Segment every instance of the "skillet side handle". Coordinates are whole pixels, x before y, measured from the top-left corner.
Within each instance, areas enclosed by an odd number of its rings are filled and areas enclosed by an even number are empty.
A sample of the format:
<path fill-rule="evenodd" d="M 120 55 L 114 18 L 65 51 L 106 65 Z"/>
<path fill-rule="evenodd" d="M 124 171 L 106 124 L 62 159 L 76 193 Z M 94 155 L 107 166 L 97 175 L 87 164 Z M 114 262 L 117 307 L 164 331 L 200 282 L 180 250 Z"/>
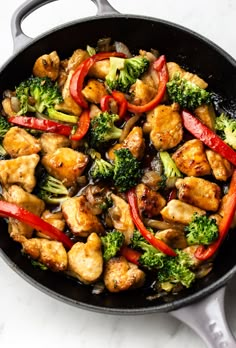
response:
<path fill-rule="evenodd" d="M 97 15 L 100 16 L 107 15 L 111 15 L 120 14 L 117 10 L 112 7 L 110 3 L 106 0 L 92 0 L 90 1 L 94 2 L 97 7 Z"/>
<path fill-rule="evenodd" d="M 178 319 L 193 329 L 205 342 L 208 348 L 236 348 L 236 342 L 235 338 L 232 334 L 226 320 L 224 308 L 225 287 L 223 287 L 218 290 L 209 296 L 200 301 L 193 304 L 173 311 L 169 313 L 169 314 Z"/>
<path fill-rule="evenodd" d="M 18 8 L 17 8 L 12 17 L 11 22 L 11 29 L 13 41 L 14 48 L 14 52 L 16 52 L 22 48 L 24 46 L 28 44 L 32 41 L 32 38 L 31 38 L 23 33 L 21 26 L 22 21 L 29 15 L 36 10 L 42 6 L 53 1 L 58 1 L 56 0 L 27 0 Z"/>

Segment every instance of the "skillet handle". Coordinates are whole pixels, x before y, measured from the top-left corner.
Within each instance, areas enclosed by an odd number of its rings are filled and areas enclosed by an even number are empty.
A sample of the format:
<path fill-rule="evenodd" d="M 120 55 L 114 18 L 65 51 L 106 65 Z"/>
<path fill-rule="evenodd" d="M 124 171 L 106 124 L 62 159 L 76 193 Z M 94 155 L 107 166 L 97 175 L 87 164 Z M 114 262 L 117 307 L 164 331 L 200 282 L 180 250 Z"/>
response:
<path fill-rule="evenodd" d="M 108 15 L 112 15 L 119 14 L 119 12 L 111 6 L 111 4 L 106 0 L 92 0 L 90 1 L 94 2 L 97 7 L 97 15 L 99 16 Z"/>
<path fill-rule="evenodd" d="M 209 296 L 200 301 L 193 304 L 173 311 L 169 313 L 171 315 L 176 318 L 180 320 L 193 329 L 205 342 L 208 348 L 236 348 L 236 342 L 235 338 L 232 334 L 226 320 L 224 308 L 225 287 L 222 287 L 215 292 Z"/>
<path fill-rule="evenodd" d="M 36 10 L 42 6 L 46 4 L 58 0 L 27 0 L 17 9 L 16 10 L 13 15 L 11 21 L 11 29 L 13 40 L 14 48 L 14 52 L 18 51 L 20 49 L 32 41 L 32 38 L 31 38 L 23 33 L 21 26 L 22 21 L 29 15 Z"/>

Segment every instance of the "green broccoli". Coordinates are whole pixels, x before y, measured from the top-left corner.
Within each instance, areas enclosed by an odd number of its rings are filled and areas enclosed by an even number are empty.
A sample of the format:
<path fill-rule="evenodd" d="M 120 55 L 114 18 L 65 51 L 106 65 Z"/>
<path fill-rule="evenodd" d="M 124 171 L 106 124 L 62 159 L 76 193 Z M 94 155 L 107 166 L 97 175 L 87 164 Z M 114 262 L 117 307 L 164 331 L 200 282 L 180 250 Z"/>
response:
<path fill-rule="evenodd" d="M 110 259 L 116 255 L 122 246 L 124 241 L 124 235 L 120 232 L 116 230 L 111 231 L 113 232 L 108 232 L 106 235 L 101 237 L 101 239 L 103 246 L 103 257 L 105 261 L 109 261 Z"/>
<path fill-rule="evenodd" d="M 215 129 L 221 138 L 229 145 L 233 148 L 236 149 L 236 119 L 231 118 L 225 114 L 223 113 L 218 117 L 216 117 L 215 128 Z"/>
<path fill-rule="evenodd" d="M 42 175 L 42 176 L 38 182 L 37 195 L 47 203 L 52 204 L 58 204 L 62 202 L 69 197 L 69 192 L 67 188 L 65 187 L 61 181 L 46 173 Z"/>
<path fill-rule="evenodd" d="M 158 250 L 150 244 L 148 242 L 141 234 L 139 231 L 135 230 L 133 236 L 131 240 L 131 244 L 132 248 L 136 249 L 140 249 L 145 252 L 140 256 L 139 261 L 141 265 L 150 269 L 156 268 L 157 269 L 164 267 L 164 263 L 166 256 L 165 254 Z"/>
<path fill-rule="evenodd" d="M 91 145 L 97 148 L 108 141 L 117 139 L 121 136 L 122 132 L 122 130 L 117 127 L 116 127 L 114 123 L 119 120 L 119 116 L 116 114 L 111 114 L 107 112 L 102 112 L 92 119 L 91 124 L 90 133 L 91 141 Z"/>
<path fill-rule="evenodd" d="M 114 173 L 113 178 L 115 186 L 118 187 L 118 188 L 120 192 L 124 192 L 133 187 L 136 186 L 142 175 L 142 171 L 141 168 L 140 163 L 132 154 L 128 148 L 122 148 L 114 151 L 115 156 L 114 165 Z"/>
<path fill-rule="evenodd" d="M 69 115 L 64 113 L 57 110 L 53 107 L 49 107 L 47 110 L 47 114 L 49 117 L 51 119 L 63 122 L 77 124 L 79 119 L 78 116 L 73 115 Z"/>
<path fill-rule="evenodd" d="M 2 145 L 1 143 L 0 145 L 0 160 L 4 160 L 7 159 L 8 155 L 8 154 Z"/>
<path fill-rule="evenodd" d="M 0 138 L 3 138 L 8 131 L 11 127 L 11 125 L 4 116 L 0 115 Z"/>
<path fill-rule="evenodd" d="M 190 269 L 193 265 L 193 261 L 187 253 L 181 250 L 176 250 L 177 256 L 173 257 L 166 256 L 163 267 L 160 270 L 159 268 L 157 276 L 160 284 L 162 287 L 162 283 L 170 283 L 170 290 L 172 285 L 180 283 L 186 287 L 189 288 L 196 277 L 194 273 Z"/>
<path fill-rule="evenodd" d="M 138 78 L 147 70 L 149 66 L 149 62 L 147 58 L 140 56 L 136 57 L 129 58 L 123 59 L 125 58 L 111 57 L 110 60 L 110 67 L 109 72 L 106 77 L 106 83 L 108 87 L 112 90 L 116 89 L 127 93 L 131 85 L 135 83 Z"/>
<path fill-rule="evenodd" d="M 192 220 L 185 228 L 185 232 L 187 232 L 186 236 L 188 244 L 190 245 L 199 244 L 208 245 L 210 244 L 218 238 L 218 227 L 215 219 L 210 218 L 205 215 L 198 215 L 196 212 L 193 216 Z"/>
<path fill-rule="evenodd" d="M 207 104 L 211 103 L 211 94 L 207 91 L 199 87 L 195 84 L 185 79 L 180 77 L 177 73 L 167 84 L 167 91 L 171 102 L 175 102 L 179 103 L 182 108 L 186 108 L 192 110 L 203 104 Z"/>
<path fill-rule="evenodd" d="M 175 183 L 176 179 L 181 177 L 183 176 L 182 174 L 177 167 L 175 163 L 168 152 L 166 151 L 164 151 L 159 153 L 162 163 L 164 172 L 162 176 L 162 183 L 161 187 L 166 186 L 172 186 L 173 183 Z"/>
<path fill-rule="evenodd" d="M 95 159 L 95 160 L 90 170 L 90 175 L 91 175 L 93 179 L 106 179 L 111 178 L 113 177 L 114 169 L 113 165 L 107 161 L 101 158 L 99 159 Z"/>

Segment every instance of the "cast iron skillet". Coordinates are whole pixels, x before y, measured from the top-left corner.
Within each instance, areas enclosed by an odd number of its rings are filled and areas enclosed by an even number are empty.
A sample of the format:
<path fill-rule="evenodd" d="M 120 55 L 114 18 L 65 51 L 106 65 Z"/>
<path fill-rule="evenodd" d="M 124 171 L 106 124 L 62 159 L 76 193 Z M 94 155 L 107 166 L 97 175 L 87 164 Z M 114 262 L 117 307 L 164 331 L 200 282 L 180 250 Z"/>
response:
<path fill-rule="evenodd" d="M 33 63 L 38 56 L 56 49 L 61 58 L 69 57 L 75 48 L 95 45 L 98 39 L 104 37 L 111 37 L 116 40 L 125 42 L 132 51 L 136 52 L 140 48 L 145 49 L 156 48 L 162 53 L 166 55 L 168 61 L 174 61 L 198 74 L 209 82 L 209 88 L 216 93 L 216 107 L 236 115 L 236 104 L 232 101 L 236 100 L 236 61 L 216 45 L 199 35 L 178 25 L 158 19 L 135 15 L 121 15 L 105 0 L 93 0 L 98 8 L 98 16 L 92 17 L 67 24 L 57 28 L 33 40 L 23 34 L 21 27 L 21 23 L 24 18 L 37 8 L 54 0 L 33 0 L 24 3 L 15 13 L 12 20 L 12 31 L 16 53 L 11 58 L 0 70 L 0 95 L 6 88 L 12 88 L 23 79 L 30 75 Z M 30 262 L 21 253 L 20 246 L 9 238 L 6 225 L 2 220 L 1 224 L 0 253 L 7 263 L 24 278 L 39 289 L 60 300 L 85 309 L 113 314 L 142 314 L 156 312 L 168 312 L 184 321 L 200 333 L 210 347 L 236 347 L 236 343 L 227 326 L 224 316 L 223 306 L 224 286 L 236 271 L 236 261 L 235 254 L 236 234 L 232 233 L 224 243 L 216 260 L 213 272 L 190 289 L 181 293 L 178 297 L 169 302 L 159 299 L 151 300 L 147 298 L 152 294 L 150 287 L 132 292 L 116 294 L 105 294 L 95 295 L 91 293 L 91 288 L 58 274 L 33 268 Z M 215 335 L 216 331 L 220 331 L 222 335 Z"/>

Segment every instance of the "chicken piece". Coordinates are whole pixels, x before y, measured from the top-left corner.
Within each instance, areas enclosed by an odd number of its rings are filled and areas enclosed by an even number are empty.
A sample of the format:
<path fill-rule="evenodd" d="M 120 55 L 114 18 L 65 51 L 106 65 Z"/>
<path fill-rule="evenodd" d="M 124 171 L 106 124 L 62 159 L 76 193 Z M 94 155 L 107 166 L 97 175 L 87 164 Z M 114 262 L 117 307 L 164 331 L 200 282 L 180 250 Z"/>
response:
<path fill-rule="evenodd" d="M 36 196 L 25 191 L 20 187 L 16 185 L 12 185 L 6 190 L 5 188 L 3 191 L 3 196 L 6 201 L 13 203 L 20 207 L 24 208 L 34 214 L 40 216 L 45 208 L 44 202 Z M 33 229 L 32 227 L 13 218 L 9 218 L 8 229 L 10 235 L 15 241 L 19 235 L 28 238 L 32 238 Z"/>
<path fill-rule="evenodd" d="M 145 149 L 145 141 L 143 135 L 142 129 L 143 128 L 135 126 L 130 132 L 123 142 L 119 144 L 114 145 L 108 152 L 108 156 L 110 160 L 114 160 L 115 156 L 114 151 L 119 149 L 122 148 L 128 148 L 134 157 L 135 157 L 139 160 L 141 160 L 143 156 Z"/>
<path fill-rule="evenodd" d="M 105 80 L 106 77 L 109 72 L 110 66 L 110 61 L 109 59 L 105 59 L 94 63 L 92 67 L 90 69 L 88 74 L 89 76 L 94 78 L 99 79 Z"/>
<path fill-rule="evenodd" d="M 157 171 L 152 170 L 149 170 L 145 171 L 143 176 L 141 180 L 143 184 L 147 185 L 149 188 L 155 191 L 157 191 L 161 185 L 161 184 L 163 181 L 163 177 L 156 172 Z"/>
<path fill-rule="evenodd" d="M 85 87 L 82 91 L 83 96 L 90 102 L 95 104 L 99 104 L 103 96 L 107 95 L 107 92 L 105 87 L 103 83 L 98 81 L 99 80 L 91 79 L 90 79 Z"/>
<path fill-rule="evenodd" d="M 219 154 L 209 149 L 206 150 L 206 155 L 209 163 L 211 167 L 213 174 L 216 179 L 220 181 L 225 181 L 232 175 L 233 171 L 233 167 L 231 163 L 226 159 L 224 158 Z"/>
<path fill-rule="evenodd" d="M 155 96 L 157 92 L 157 89 L 150 85 L 145 83 L 143 80 L 139 79 L 137 79 L 135 83 L 131 86 L 130 91 L 131 92 L 133 97 L 132 102 L 133 104 L 138 105 L 144 105 L 151 101 Z"/>
<path fill-rule="evenodd" d="M 184 231 L 170 228 L 156 233 L 155 236 L 156 238 L 160 239 L 172 248 L 183 249 L 187 247 L 188 245 L 185 235 Z"/>
<path fill-rule="evenodd" d="M 33 74 L 38 77 L 48 77 L 53 80 L 55 80 L 58 78 L 60 65 L 60 59 L 56 51 L 54 51 L 49 54 L 45 54 L 39 57 L 34 64 L 33 69 Z"/>
<path fill-rule="evenodd" d="M 28 192 L 32 192 L 32 191 L 36 184 L 35 169 L 40 159 L 39 154 L 34 154 L 27 156 L 22 156 L 15 159 L 5 160 L 0 161 L 0 182 L 3 186 L 7 187 L 13 184 L 17 184 L 23 188 Z"/>
<path fill-rule="evenodd" d="M 8 98 L 4 98 L 2 102 L 2 106 L 5 113 L 7 117 L 10 117 L 16 115 L 16 113 L 13 108 L 11 102 L 11 98 L 7 97 Z"/>
<path fill-rule="evenodd" d="M 63 101 L 62 103 L 58 104 L 55 105 L 55 109 L 59 111 L 77 116 L 80 116 L 82 112 L 82 108 L 75 102 L 70 93 L 70 84 L 71 78 L 73 74 L 73 71 L 70 71 L 61 92 L 62 93 Z"/>
<path fill-rule="evenodd" d="M 167 65 L 167 67 L 170 81 L 177 73 L 181 78 L 183 78 L 193 83 L 199 87 L 203 89 L 206 89 L 208 85 L 206 82 L 197 75 L 186 71 L 183 69 L 177 64 L 173 62 L 168 62 Z"/>
<path fill-rule="evenodd" d="M 65 147 L 70 147 L 71 143 L 71 142 L 67 136 L 66 138 L 66 136 L 54 133 L 43 133 L 40 138 L 41 145 L 42 151 L 43 154 L 52 153 L 54 153 L 57 149 Z"/>
<path fill-rule="evenodd" d="M 56 151 L 52 153 L 48 153 L 42 157 L 42 163 L 44 167 L 45 167 L 49 174 L 62 181 L 65 186 L 68 187 L 76 185 L 78 177 L 81 176 L 86 167 L 88 163 L 88 157 L 82 153 L 74 150 L 70 148 L 60 148 L 56 150 Z"/>
<path fill-rule="evenodd" d="M 220 202 L 220 198 L 221 192 L 220 187 L 216 184 L 207 180 L 201 178 L 191 177 L 186 177 L 183 179 L 177 179 L 176 183 L 176 187 L 178 190 L 178 198 L 182 201 L 198 207 L 204 210 L 216 212 L 218 209 Z"/>
<path fill-rule="evenodd" d="M 113 202 L 113 206 L 107 210 L 110 218 L 111 218 L 113 225 L 116 230 L 122 232 L 125 238 L 125 244 L 130 244 L 130 241 L 133 235 L 134 229 L 135 229 L 131 215 L 129 205 L 125 200 L 118 196 L 114 194 L 111 194 L 110 197 L 111 198 Z"/>
<path fill-rule="evenodd" d="M 194 114 L 208 127 L 213 130 L 214 130 L 215 122 L 216 114 L 215 116 L 215 111 L 212 105 L 207 105 L 205 104 L 198 107 L 194 110 Z"/>
<path fill-rule="evenodd" d="M 88 284 L 96 282 L 100 277 L 103 271 L 103 266 L 102 245 L 101 240 L 96 233 L 92 233 L 88 238 L 86 243 L 79 242 L 75 243 L 68 253 L 68 268 L 69 274 L 79 279 L 82 283 Z"/>
<path fill-rule="evenodd" d="M 171 106 L 159 105 L 151 111 L 147 113 L 147 122 L 145 125 L 146 131 L 149 127 L 150 135 L 150 139 L 154 146 L 158 150 L 165 150 L 173 148 L 181 142 L 183 135 L 182 121 L 179 112 L 173 110 Z"/>
<path fill-rule="evenodd" d="M 128 262 L 125 258 L 121 256 L 121 257 L 112 258 L 105 264 L 104 277 L 104 282 L 106 287 L 109 291 L 114 293 L 142 287 L 145 281 L 145 273 L 141 270 L 135 264 Z"/>
<path fill-rule="evenodd" d="M 90 206 L 88 202 L 84 196 L 69 198 L 63 202 L 61 206 L 63 215 L 72 233 L 77 236 L 85 237 L 89 236 L 93 232 L 100 234 L 104 232 L 103 226 L 97 217 L 92 212 Z"/>
<path fill-rule="evenodd" d="M 73 53 L 71 57 L 69 59 L 67 65 L 67 70 L 70 71 L 75 71 L 78 66 L 85 60 L 90 57 L 87 51 L 80 49 L 76 49 Z"/>
<path fill-rule="evenodd" d="M 211 168 L 207 160 L 205 152 L 203 143 L 199 140 L 193 139 L 186 142 L 173 154 L 172 158 L 175 162 L 177 166 L 180 171 L 188 176 L 203 176 L 211 174 Z"/>
<path fill-rule="evenodd" d="M 64 271 L 67 269 L 68 259 L 66 251 L 62 243 L 61 242 L 40 238 L 34 238 L 30 239 L 25 239 L 22 244 L 23 251 L 27 254 L 33 259 L 38 261 L 45 265 L 53 271 L 57 272 L 60 271 Z"/>
<path fill-rule="evenodd" d="M 157 216 L 164 207 L 166 204 L 166 200 L 161 195 L 161 194 L 152 190 L 147 186 L 143 184 L 139 184 L 136 188 L 136 192 L 139 211 L 141 216 L 145 216 L 149 218 Z"/>
<path fill-rule="evenodd" d="M 40 141 L 23 129 L 18 127 L 13 127 L 9 129 L 9 130 L 6 134 L 3 140 L 3 147 L 12 158 L 34 154 L 36 154 L 41 151 L 41 148 Z"/>
<path fill-rule="evenodd" d="M 168 202 L 166 206 L 160 212 L 164 220 L 168 222 L 172 222 L 187 225 L 192 221 L 193 214 L 196 213 L 199 215 L 204 215 L 205 211 L 199 208 L 181 201 L 176 199 L 172 199 L 172 200 Z"/>
<path fill-rule="evenodd" d="M 45 210 L 42 215 L 41 218 L 58 229 L 62 231 L 64 230 L 65 226 L 65 221 L 61 212 L 60 211 L 58 212 L 53 213 L 48 210 Z"/>

